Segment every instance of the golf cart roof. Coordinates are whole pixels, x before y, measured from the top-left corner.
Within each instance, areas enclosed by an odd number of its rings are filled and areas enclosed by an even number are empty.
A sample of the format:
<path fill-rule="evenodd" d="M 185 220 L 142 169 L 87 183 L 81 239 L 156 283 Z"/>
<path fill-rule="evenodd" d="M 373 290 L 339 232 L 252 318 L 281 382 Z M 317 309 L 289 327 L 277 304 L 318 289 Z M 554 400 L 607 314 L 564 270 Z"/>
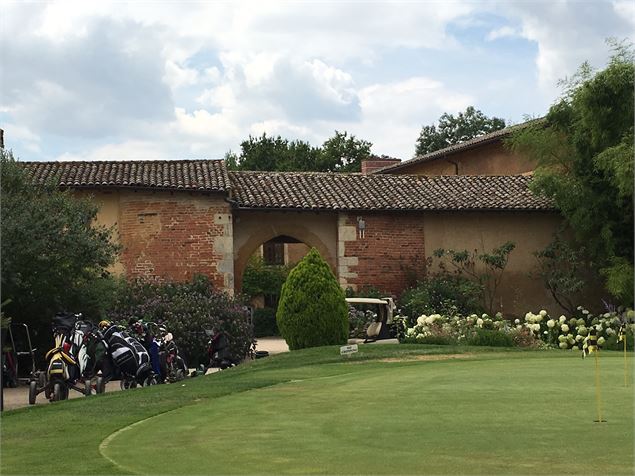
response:
<path fill-rule="evenodd" d="M 373 298 L 346 298 L 346 302 L 348 303 L 355 304 L 388 304 L 388 301 L 383 299 Z"/>

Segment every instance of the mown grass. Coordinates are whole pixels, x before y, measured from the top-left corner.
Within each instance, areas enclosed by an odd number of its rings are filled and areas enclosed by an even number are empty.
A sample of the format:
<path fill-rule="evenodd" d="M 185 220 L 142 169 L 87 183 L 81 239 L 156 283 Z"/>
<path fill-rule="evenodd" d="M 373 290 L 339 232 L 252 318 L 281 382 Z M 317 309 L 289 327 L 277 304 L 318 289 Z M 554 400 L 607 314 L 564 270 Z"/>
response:
<path fill-rule="evenodd" d="M 367 474 L 428 473 L 520 473 L 631 474 L 633 470 L 632 391 L 623 388 L 619 355 L 603 354 L 605 410 L 609 423 L 594 424 L 592 365 L 567 352 L 524 352 L 438 346 L 366 346 L 350 359 L 339 357 L 337 347 L 309 349 L 276 356 L 206 377 L 187 380 L 184 384 L 129 391 L 7 412 L 2 419 L 2 474 L 123 474 L 135 471 L 159 474 L 347 473 Z M 117 465 L 102 456 L 98 445 L 112 433 L 135 422 L 165 413 L 115 437 L 104 451 Z M 468 360 L 412 360 L 418 356 L 468 352 Z"/>

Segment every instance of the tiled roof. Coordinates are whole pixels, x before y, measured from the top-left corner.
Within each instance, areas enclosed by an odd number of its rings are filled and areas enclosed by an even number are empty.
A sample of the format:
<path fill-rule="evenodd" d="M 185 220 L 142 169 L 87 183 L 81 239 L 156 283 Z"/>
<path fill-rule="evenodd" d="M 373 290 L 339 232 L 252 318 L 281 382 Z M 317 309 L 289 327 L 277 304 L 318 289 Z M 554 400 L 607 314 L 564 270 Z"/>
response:
<path fill-rule="evenodd" d="M 533 194 L 528 187 L 531 177 L 525 176 L 445 176 L 371 175 L 327 173 L 261 172 L 228 172 L 231 183 L 232 202 L 239 208 L 273 209 L 332 210 L 526 210 L 553 210 L 553 205 L 550 200 Z"/>
<path fill-rule="evenodd" d="M 376 174 L 390 174 L 401 170 L 415 164 L 428 162 L 443 158 L 449 155 L 493 142 L 497 141 L 509 135 L 518 130 L 535 124 L 543 119 L 542 118 L 532 120 L 519 124 L 507 127 L 491 133 L 485 134 L 463 142 L 456 144 L 450 146 L 394 165 L 390 165 L 372 172 Z"/>
<path fill-rule="evenodd" d="M 202 191 L 227 191 L 229 183 L 224 161 L 218 160 L 153 160 L 151 161 L 97 161 L 67 162 L 21 162 L 27 169 L 36 182 L 43 183 L 48 180 L 54 180 L 62 187 L 84 188 L 123 187 L 167 189 Z"/>

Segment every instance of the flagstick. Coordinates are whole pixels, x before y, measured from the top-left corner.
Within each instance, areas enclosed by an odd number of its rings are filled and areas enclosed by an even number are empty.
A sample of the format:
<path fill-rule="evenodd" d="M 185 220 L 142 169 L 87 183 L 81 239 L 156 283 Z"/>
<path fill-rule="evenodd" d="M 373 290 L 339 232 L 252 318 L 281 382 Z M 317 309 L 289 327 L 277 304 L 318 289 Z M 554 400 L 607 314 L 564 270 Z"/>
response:
<path fill-rule="evenodd" d="M 597 348 L 594 353 L 595 355 L 595 378 L 596 396 L 596 400 L 598 416 L 598 420 L 594 421 L 600 423 L 607 421 L 602 419 L 602 414 L 601 393 L 600 382 L 599 355 L 599 351 Z"/>
<path fill-rule="evenodd" d="M 627 377 L 628 373 L 627 368 L 627 349 L 626 334 L 625 332 L 623 337 L 624 353 L 624 386 L 628 388 L 628 381 Z"/>

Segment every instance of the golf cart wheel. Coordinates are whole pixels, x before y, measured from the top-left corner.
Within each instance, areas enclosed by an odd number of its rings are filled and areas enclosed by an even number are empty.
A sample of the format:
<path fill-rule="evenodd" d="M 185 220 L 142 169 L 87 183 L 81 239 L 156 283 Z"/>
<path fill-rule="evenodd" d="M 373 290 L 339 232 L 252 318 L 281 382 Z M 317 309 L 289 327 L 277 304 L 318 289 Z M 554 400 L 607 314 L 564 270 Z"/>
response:
<path fill-rule="evenodd" d="M 63 390 L 62 385 L 59 381 L 54 384 L 53 391 L 53 397 L 52 401 L 60 401 L 64 399 L 64 388 Z"/>
<path fill-rule="evenodd" d="M 128 378 L 123 378 L 120 382 L 120 386 L 122 390 L 126 390 L 137 387 L 136 386 L 136 382 L 126 379 Z"/>
<path fill-rule="evenodd" d="M 84 382 L 84 395 L 86 396 L 90 396 L 92 392 L 91 380 L 90 379 L 86 379 Z"/>
<path fill-rule="evenodd" d="M 184 379 L 185 378 L 185 374 L 183 370 L 182 369 L 178 369 L 176 372 L 175 377 L 175 381 L 179 381 Z"/>
<path fill-rule="evenodd" d="M 99 376 L 96 379 L 96 392 L 97 394 L 101 394 L 105 393 L 105 382 L 103 377 Z"/>
<path fill-rule="evenodd" d="M 145 387 L 153 385 L 157 385 L 159 382 L 157 376 L 154 374 L 153 374 L 149 376 L 143 381 L 143 386 Z"/>
<path fill-rule="evenodd" d="M 37 385 L 40 390 L 46 386 L 46 374 L 43 372 L 38 372 L 37 375 Z"/>
<path fill-rule="evenodd" d="M 33 406 L 36 402 L 37 392 L 38 382 L 34 380 L 33 380 L 29 382 L 29 404 Z"/>

